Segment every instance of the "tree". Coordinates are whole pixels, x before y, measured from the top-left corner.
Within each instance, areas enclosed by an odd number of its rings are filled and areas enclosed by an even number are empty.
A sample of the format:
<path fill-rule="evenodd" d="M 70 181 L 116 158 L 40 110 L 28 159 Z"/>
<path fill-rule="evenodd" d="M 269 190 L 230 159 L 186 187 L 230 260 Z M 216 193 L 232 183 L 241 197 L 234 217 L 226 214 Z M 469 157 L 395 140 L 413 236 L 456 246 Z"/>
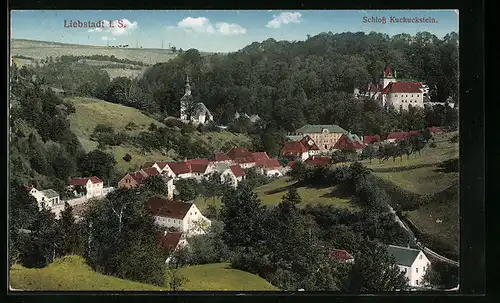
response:
<path fill-rule="evenodd" d="M 64 210 L 60 214 L 60 218 L 57 223 L 57 229 L 60 230 L 61 238 L 61 243 L 59 249 L 59 255 L 63 256 L 73 254 L 78 250 L 79 243 L 73 211 L 73 207 L 68 204 L 66 201 Z"/>
<path fill-rule="evenodd" d="M 96 176 L 105 180 L 109 180 L 113 175 L 115 171 L 116 161 L 113 155 L 109 153 L 104 152 L 97 149 L 90 152 L 81 158 L 79 166 L 82 175 L 87 176 Z"/>
<path fill-rule="evenodd" d="M 131 161 L 132 157 L 129 153 L 126 153 L 124 157 L 123 158 L 124 161 L 129 162 Z"/>
<path fill-rule="evenodd" d="M 156 195 L 167 195 L 168 193 L 168 188 L 163 176 L 159 175 L 152 175 L 154 176 L 150 176 L 145 179 L 143 184 L 146 190 Z"/>
<path fill-rule="evenodd" d="M 432 263 L 430 267 L 427 270 L 422 281 L 424 285 L 435 288 L 442 289 L 448 289 L 453 288 L 457 286 L 459 282 L 459 267 L 443 262 L 435 261 L 437 262 Z"/>
<path fill-rule="evenodd" d="M 238 190 L 233 189 L 226 192 L 222 198 L 221 218 L 224 223 L 223 236 L 224 241 L 230 248 L 243 247 L 258 247 L 263 241 L 263 228 L 262 224 L 264 217 L 264 209 L 261 205 L 257 196 L 250 187 L 243 185 L 238 188 Z"/>
<path fill-rule="evenodd" d="M 372 163 L 372 159 L 375 155 L 375 150 L 372 144 L 367 144 L 369 145 L 365 146 L 362 152 L 362 157 L 366 159 L 367 157 L 370 161 L 370 165 Z"/>
<path fill-rule="evenodd" d="M 30 235 L 29 248 L 23 260 L 23 266 L 28 267 L 35 267 L 39 268 L 47 266 L 50 263 L 58 256 L 55 252 L 58 250 L 59 242 L 58 244 L 59 236 L 56 224 L 55 215 L 50 210 L 43 208 L 38 214 L 37 218 L 33 223 Z"/>
<path fill-rule="evenodd" d="M 190 201 L 194 200 L 198 196 L 200 191 L 199 190 L 200 186 L 199 184 L 195 179 L 191 178 L 187 178 L 185 179 L 180 179 L 176 181 L 176 189 L 178 190 L 179 194 L 179 198 L 184 201 Z"/>
<path fill-rule="evenodd" d="M 350 272 L 346 290 L 350 292 L 373 292 L 388 291 L 407 290 L 407 279 L 404 274 L 395 264 L 393 258 L 388 254 L 386 246 L 370 240 L 366 239 L 359 245 L 362 246 L 355 251 L 356 258 L 355 263 Z"/>

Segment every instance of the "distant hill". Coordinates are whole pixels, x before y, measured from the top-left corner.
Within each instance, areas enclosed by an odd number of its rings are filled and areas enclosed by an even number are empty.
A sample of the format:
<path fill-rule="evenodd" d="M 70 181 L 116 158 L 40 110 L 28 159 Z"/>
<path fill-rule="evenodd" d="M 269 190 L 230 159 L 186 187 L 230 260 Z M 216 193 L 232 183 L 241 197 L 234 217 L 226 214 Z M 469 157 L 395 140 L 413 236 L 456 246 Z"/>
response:
<path fill-rule="evenodd" d="M 96 273 L 85 263 L 84 259 L 78 256 L 66 256 L 41 269 L 28 269 L 16 264 L 10 271 L 10 284 L 12 288 L 20 290 L 43 291 L 112 291 L 132 290 L 139 291 L 168 291 L 168 288 L 162 288 L 151 285 L 121 279 Z M 217 263 L 180 268 L 180 274 L 186 277 L 189 281 L 183 286 L 183 290 L 194 290 L 247 291 L 255 290 L 262 291 L 279 290 L 263 279 L 255 275 L 242 271 L 229 268 L 229 263 Z"/>
<path fill-rule="evenodd" d="M 123 48 L 116 48 L 104 46 L 81 45 L 73 44 L 68 44 L 53 42 L 18 39 L 11 39 L 11 56 L 24 56 L 32 58 L 36 60 L 44 59 L 50 56 L 54 58 L 64 55 L 85 56 L 96 55 L 113 55 L 118 58 L 144 62 L 151 65 L 156 63 L 169 61 L 170 59 L 174 58 L 178 55 L 167 49 Z"/>

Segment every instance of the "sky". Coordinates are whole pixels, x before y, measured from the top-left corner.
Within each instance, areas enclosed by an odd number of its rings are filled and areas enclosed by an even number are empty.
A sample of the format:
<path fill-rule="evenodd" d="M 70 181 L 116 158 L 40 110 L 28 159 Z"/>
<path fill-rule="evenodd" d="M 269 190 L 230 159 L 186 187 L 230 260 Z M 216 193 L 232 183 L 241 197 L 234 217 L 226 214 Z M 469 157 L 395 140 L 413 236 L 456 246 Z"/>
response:
<path fill-rule="evenodd" d="M 418 32 L 427 31 L 442 39 L 449 32 L 458 32 L 458 11 L 450 10 L 387 10 L 383 11 L 369 10 L 289 10 L 285 11 L 273 10 L 176 10 L 169 11 L 83 10 L 55 10 L 21 11 L 11 11 L 11 37 L 15 39 L 25 39 L 89 45 L 112 45 L 127 44 L 131 47 L 158 48 L 166 48 L 170 45 L 186 50 L 192 48 L 208 52 L 229 52 L 236 51 L 256 41 L 261 42 L 269 38 L 278 40 L 299 41 L 323 32 L 341 33 L 346 32 L 381 32 L 391 36 L 402 33 L 414 35 Z M 84 23 L 90 21 L 96 22 L 100 20 L 107 20 L 101 28 L 90 28 L 68 27 L 71 21 Z M 435 22 L 411 22 L 399 23 L 391 22 L 391 18 L 434 18 Z M 385 16 L 385 24 L 379 21 Z"/>

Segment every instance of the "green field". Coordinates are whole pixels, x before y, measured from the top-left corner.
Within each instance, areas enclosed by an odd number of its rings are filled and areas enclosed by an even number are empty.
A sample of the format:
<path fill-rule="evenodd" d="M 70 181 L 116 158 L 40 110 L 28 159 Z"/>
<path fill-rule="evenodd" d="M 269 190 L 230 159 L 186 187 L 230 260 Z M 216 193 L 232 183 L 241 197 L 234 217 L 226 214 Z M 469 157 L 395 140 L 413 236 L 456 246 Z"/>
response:
<path fill-rule="evenodd" d="M 239 291 L 275 291 L 280 290 L 268 282 L 260 277 L 247 272 L 230 268 L 230 263 L 216 263 L 212 264 L 200 265 L 187 267 L 180 270 L 181 274 L 186 277 L 189 281 L 183 286 L 183 290 L 201 290 L 224 291 L 238 290 Z"/>
<path fill-rule="evenodd" d="M 94 150 L 97 146 L 97 142 L 91 141 L 90 137 L 95 127 L 99 124 L 108 124 L 112 126 L 116 132 L 124 132 L 131 135 L 142 131 L 146 131 L 151 123 L 161 126 L 161 123 L 143 114 L 137 109 L 96 99 L 84 98 L 77 97 L 65 99 L 75 105 L 76 112 L 69 116 L 72 131 L 76 134 L 86 151 Z M 163 155 L 159 152 L 143 153 L 136 148 L 131 146 L 114 146 L 109 149 L 115 156 L 117 163 L 117 168 L 120 172 L 124 172 L 132 170 L 140 166 L 147 161 L 151 161 L 170 160 L 170 157 Z M 133 130 L 126 130 L 125 127 L 130 121 L 134 123 L 139 127 Z M 132 157 L 130 162 L 123 161 L 123 156 L 128 152 Z"/>
<path fill-rule="evenodd" d="M 100 274 L 95 272 L 85 263 L 84 259 L 78 256 L 66 256 L 41 269 L 29 269 L 15 264 L 10 271 L 10 284 L 12 288 L 21 290 L 42 291 L 127 291 L 168 291 L 168 288 L 162 288 L 147 284 L 130 281 Z M 246 290 L 279 290 L 263 279 L 255 275 L 242 271 L 229 268 L 229 263 L 217 263 L 180 268 L 180 273 L 189 280 L 183 285 L 183 290 L 225 290 L 229 291 Z"/>
<path fill-rule="evenodd" d="M 302 199 L 301 207 L 308 204 L 331 204 L 337 207 L 346 208 L 358 208 L 350 202 L 350 198 L 337 191 L 335 187 L 320 187 L 316 188 L 300 186 L 297 189 Z M 255 189 L 255 193 L 257 194 L 263 205 L 270 206 L 274 206 L 278 204 L 287 191 L 286 187 L 294 184 L 296 182 L 287 177 L 281 177 L 268 184 L 262 186 Z M 221 203 L 220 198 L 208 198 L 206 201 L 204 197 L 199 197 L 194 201 L 202 213 L 209 205 L 213 205 L 219 208 Z M 268 193 L 270 192 L 279 190 L 282 189 L 281 191 L 273 193 Z"/>
<path fill-rule="evenodd" d="M 101 55 L 115 56 L 117 58 L 143 62 L 147 64 L 152 64 L 169 61 L 170 59 L 174 58 L 178 55 L 166 49 L 152 49 L 130 48 L 114 48 L 106 46 L 106 41 L 104 41 L 102 46 L 68 44 L 40 41 L 16 39 L 11 39 L 11 52 L 12 56 L 21 55 L 33 58 L 37 60 L 44 59 L 50 56 L 54 58 L 64 55 L 82 56 Z"/>

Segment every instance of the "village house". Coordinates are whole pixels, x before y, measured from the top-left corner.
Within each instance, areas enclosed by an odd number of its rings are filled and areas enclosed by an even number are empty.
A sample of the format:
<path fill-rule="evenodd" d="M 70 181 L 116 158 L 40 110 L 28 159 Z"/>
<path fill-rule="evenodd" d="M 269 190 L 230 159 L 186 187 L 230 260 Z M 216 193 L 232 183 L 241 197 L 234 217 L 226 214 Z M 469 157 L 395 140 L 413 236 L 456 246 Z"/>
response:
<path fill-rule="evenodd" d="M 244 179 L 246 175 L 244 171 L 241 166 L 236 164 L 232 165 L 231 165 L 224 163 L 217 163 L 219 164 L 215 164 L 214 172 L 215 171 L 219 173 L 220 173 L 220 178 L 222 183 L 227 183 L 236 188 L 240 182 Z"/>
<path fill-rule="evenodd" d="M 95 176 L 87 178 L 69 178 L 68 183 L 68 190 L 72 192 L 75 196 L 80 197 L 85 197 L 89 199 L 91 198 L 104 196 L 104 181 Z"/>
<path fill-rule="evenodd" d="M 145 162 L 142 167 L 142 168 L 146 168 L 153 167 L 158 170 L 161 174 L 170 177 L 175 177 L 175 173 L 172 171 L 168 165 L 168 162 Z"/>
<path fill-rule="evenodd" d="M 191 235 L 204 234 L 211 224 L 210 220 L 203 216 L 194 203 L 179 202 L 174 200 L 162 198 L 152 198 L 147 201 L 147 207 L 149 211 L 153 216 L 157 224 L 163 227 L 169 228 L 170 227 L 176 228 L 187 235 Z"/>
<path fill-rule="evenodd" d="M 227 154 L 227 156 L 231 159 L 237 164 L 238 164 L 243 168 L 250 168 L 256 165 L 254 155 L 250 151 L 245 148 L 241 147 L 233 147 Z"/>
<path fill-rule="evenodd" d="M 408 280 L 409 286 L 414 287 L 421 287 L 423 278 L 431 263 L 424 253 L 420 250 L 407 247 L 403 247 L 399 246 L 389 245 L 388 250 L 389 255 L 393 256 L 395 260 L 395 263 L 398 267 L 405 275 Z"/>
<path fill-rule="evenodd" d="M 208 175 L 213 171 L 213 166 L 207 158 L 196 158 L 198 159 L 193 159 L 187 160 L 186 158 L 185 162 L 187 163 L 191 170 L 192 177 L 199 181 L 200 181 Z"/>
<path fill-rule="evenodd" d="M 372 144 L 376 144 L 381 142 L 381 139 L 379 135 L 376 135 L 372 136 L 363 136 L 362 139 L 364 144 L 367 145 Z"/>
<path fill-rule="evenodd" d="M 175 179 L 180 179 L 193 178 L 194 176 L 191 171 L 191 168 L 189 164 L 185 161 L 181 162 L 171 162 L 166 164 L 173 173 Z"/>
<path fill-rule="evenodd" d="M 340 150 L 344 151 L 347 150 L 354 151 L 358 153 L 361 153 L 364 147 L 364 145 L 362 141 L 357 135 L 349 133 L 345 134 L 343 134 L 334 146 L 333 149 L 336 150 Z"/>
<path fill-rule="evenodd" d="M 60 194 L 55 191 L 51 189 L 41 190 L 37 190 L 35 187 L 31 186 L 26 186 L 25 188 L 29 193 L 32 196 L 36 199 L 39 209 L 45 208 L 49 209 L 53 207 L 51 206 L 57 205 L 62 202 L 60 199 Z"/>
<path fill-rule="evenodd" d="M 269 177 L 281 177 L 283 174 L 283 169 L 279 161 L 275 158 L 270 158 L 272 159 L 266 159 L 264 163 L 260 164 L 260 167 L 259 167 L 262 171 L 262 173 Z"/>
<path fill-rule="evenodd" d="M 345 250 L 333 249 L 331 252 L 331 256 L 336 260 L 347 263 L 354 263 L 354 257 L 349 253 Z"/>
<path fill-rule="evenodd" d="M 173 198 L 174 187 L 173 178 L 169 177 L 166 175 L 161 175 L 155 167 L 147 167 L 135 172 L 127 173 L 118 183 L 118 188 L 134 188 L 144 183 L 147 178 L 151 176 L 158 175 L 162 176 L 163 179 L 167 185 L 167 195 L 169 198 Z"/>
<path fill-rule="evenodd" d="M 307 135 L 300 139 L 296 141 L 286 142 L 284 146 L 280 151 L 280 155 L 289 159 L 294 160 L 303 161 L 308 160 L 309 156 L 319 154 L 320 150 L 318 146 L 310 136 Z"/>
<path fill-rule="evenodd" d="M 220 152 L 218 152 L 214 154 L 214 157 L 212 162 L 215 164 L 220 163 L 233 164 L 234 162 L 231 158 L 224 153 Z"/>
<path fill-rule="evenodd" d="M 165 230 L 161 238 L 161 246 L 164 252 L 168 254 L 168 256 L 165 263 L 169 264 L 174 260 L 172 254 L 176 251 L 180 249 L 188 246 L 188 243 L 184 233 L 180 232 L 170 232 Z"/>
<path fill-rule="evenodd" d="M 336 143 L 340 139 L 341 135 L 347 133 L 347 131 L 337 125 L 310 125 L 308 124 L 296 130 L 295 134 L 303 137 L 308 136 L 313 140 L 319 149 L 318 153 L 319 152 L 325 152 L 331 150 Z"/>

